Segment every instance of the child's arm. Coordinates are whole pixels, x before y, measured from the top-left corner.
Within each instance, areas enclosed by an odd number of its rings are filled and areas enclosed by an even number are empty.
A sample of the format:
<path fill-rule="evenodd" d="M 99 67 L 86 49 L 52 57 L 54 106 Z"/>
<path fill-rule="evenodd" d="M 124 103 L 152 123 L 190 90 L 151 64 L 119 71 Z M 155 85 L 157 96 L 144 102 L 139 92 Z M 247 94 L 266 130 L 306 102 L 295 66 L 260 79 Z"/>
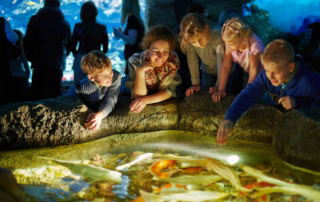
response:
<path fill-rule="evenodd" d="M 188 66 L 190 71 L 191 77 L 192 86 L 187 89 L 185 93 L 187 95 L 185 96 L 189 96 L 192 95 L 194 91 L 198 91 L 201 90 L 201 86 L 200 84 L 201 82 L 200 77 L 199 60 L 199 56 L 192 44 L 188 43 L 187 52 L 187 56 Z"/>
<path fill-rule="evenodd" d="M 258 54 L 252 55 L 250 58 L 250 64 L 249 73 L 248 84 L 253 82 L 256 77 L 259 74 L 260 64 L 261 66 L 260 57 L 261 54 L 259 52 Z"/>
<path fill-rule="evenodd" d="M 231 134 L 234 126 L 239 119 L 253 106 L 258 99 L 262 97 L 262 95 L 266 92 L 266 88 L 268 80 L 265 75 L 265 73 L 263 70 L 256 78 L 252 84 L 250 84 L 244 89 L 241 92 L 236 98 L 233 102 L 231 106 L 229 108 L 226 113 L 225 118 L 223 123 L 219 129 L 217 138 L 219 145 L 222 145 L 226 143 L 227 137 L 227 136 Z"/>
<path fill-rule="evenodd" d="M 106 94 L 101 102 L 99 107 L 99 111 L 103 111 L 104 113 L 104 118 L 110 114 L 114 109 L 117 102 L 120 91 L 121 85 L 121 77 L 120 73 L 114 70 L 113 69 L 114 75 L 112 79 L 112 84 L 108 89 L 106 93 Z"/>
<path fill-rule="evenodd" d="M 231 68 L 232 60 L 231 52 L 227 49 L 226 48 L 223 61 L 221 69 L 219 86 L 218 91 L 213 93 L 212 95 L 212 99 L 216 102 L 220 101 L 221 97 L 223 97 L 226 95 L 225 90 L 229 74 Z"/>

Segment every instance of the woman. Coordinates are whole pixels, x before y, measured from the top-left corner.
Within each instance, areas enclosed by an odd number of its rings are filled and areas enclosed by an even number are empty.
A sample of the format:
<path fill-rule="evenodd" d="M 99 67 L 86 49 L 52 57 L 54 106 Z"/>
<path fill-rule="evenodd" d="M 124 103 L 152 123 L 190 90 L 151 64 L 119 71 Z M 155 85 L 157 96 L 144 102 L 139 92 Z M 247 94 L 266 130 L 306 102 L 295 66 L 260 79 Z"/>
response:
<path fill-rule="evenodd" d="M 90 1 L 83 3 L 81 8 L 80 17 L 82 22 L 75 25 L 72 36 L 71 46 L 71 50 L 75 58 L 73 66 L 74 72 L 74 82 L 75 84 L 79 82 L 87 75 L 82 71 L 81 66 L 81 60 L 82 56 L 94 50 L 101 50 L 101 43 L 103 47 L 102 53 L 107 53 L 108 49 L 108 35 L 106 26 L 100 24 L 96 22 L 96 18 L 98 11 L 94 3 Z M 76 48 L 79 41 L 79 46 L 78 51 Z"/>
<path fill-rule="evenodd" d="M 181 41 L 180 45 L 183 52 L 187 54 L 188 65 L 190 70 L 192 86 L 186 90 L 186 96 L 192 95 L 194 91 L 199 91 L 201 88 L 207 90 L 212 94 L 214 92 L 218 90 L 220 76 L 221 66 L 223 61 L 224 53 L 224 46 L 221 37 L 219 28 L 213 28 L 211 21 L 197 14 L 190 14 L 185 16 L 181 23 L 180 27 L 181 33 Z M 231 90 L 232 78 L 231 78 L 228 84 L 229 90 Z M 199 57 L 201 61 L 200 69 L 202 74 L 202 78 L 200 77 L 199 64 Z"/>
<path fill-rule="evenodd" d="M 13 86 L 15 90 L 14 96 L 13 94 L 12 96 L 12 102 L 18 102 L 27 101 L 27 95 L 29 87 L 28 86 L 28 82 L 30 75 L 30 68 L 25 55 L 23 48 L 23 35 L 21 31 L 15 29 L 14 31 L 18 36 L 19 38 L 17 42 L 16 41 L 16 45 L 21 51 L 21 53 L 19 57 L 15 60 L 10 60 L 10 68 L 12 76 Z"/>
<path fill-rule="evenodd" d="M 134 100 L 130 106 L 131 111 L 135 113 L 141 112 L 147 104 L 157 103 L 168 99 L 172 97 L 176 97 L 176 87 L 181 83 L 181 79 L 177 72 L 179 68 L 179 60 L 175 52 L 172 51 L 175 45 L 175 38 L 171 31 L 162 26 L 156 26 L 149 31 L 143 39 L 142 46 L 145 50 L 144 52 L 135 54 L 129 58 L 128 62 L 129 72 L 129 80 L 124 84 L 131 89 L 131 95 Z"/>
<path fill-rule="evenodd" d="M 140 9 L 138 0 L 122 0 L 122 4 L 121 24 L 123 28 L 126 22 L 126 27 L 123 32 L 122 32 L 120 28 L 116 28 L 116 27 L 113 28 L 114 34 L 116 38 L 121 38 L 124 42 L 125 44 L 124 57 L 126 61 L 135 53 L 142 51 L 140 47 L 141 42 L 144 35 L 144 25 L 142 20 L 140 16 Z M 128 69 L 127 67 L 125 73 L 128 74 Z"/>

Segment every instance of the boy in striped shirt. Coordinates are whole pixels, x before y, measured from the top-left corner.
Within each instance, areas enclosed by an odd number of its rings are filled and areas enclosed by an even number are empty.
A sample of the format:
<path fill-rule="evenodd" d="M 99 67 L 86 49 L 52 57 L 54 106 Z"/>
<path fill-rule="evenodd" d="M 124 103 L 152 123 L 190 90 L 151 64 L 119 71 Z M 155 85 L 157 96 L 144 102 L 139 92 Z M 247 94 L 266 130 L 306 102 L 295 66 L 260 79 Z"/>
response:
<path fill-rule="evenodd" d="M 91 113 L 87 116 L 85 127 L 89 129 L 94 131 L 99 129 L 102 119 L 109 115 L 114 109 L 119 95 L 121 84 L 121 77 L 120 73 L 112 69 L 111 62 L 109 58 L 99 51 L 92 51 L 83 57 L 81 61 L 81 67 L 83 71 L 87 74 L 87 77 L 82 80 L 75 85 L 70 86 L 70 89 L 66 95 L 74 96 L 78 96 L 83 103 L 90 109 L 97 112 Z"/>

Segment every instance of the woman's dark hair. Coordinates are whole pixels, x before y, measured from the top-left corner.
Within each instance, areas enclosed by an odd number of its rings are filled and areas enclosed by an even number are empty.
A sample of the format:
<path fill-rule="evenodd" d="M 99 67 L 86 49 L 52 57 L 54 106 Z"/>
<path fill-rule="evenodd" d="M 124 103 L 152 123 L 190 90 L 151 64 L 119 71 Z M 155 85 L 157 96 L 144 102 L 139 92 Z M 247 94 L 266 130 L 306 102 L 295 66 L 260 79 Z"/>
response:
<path fill-rule="evenodd" d="M 23 37 L 24 39 L 22 32 L 20 30 L 14 29 L 14 31 L 18 36 L 18 41 L 16 42 L 16 46 L 18 46 L 21 50 L 21 54 L 23 51 Z"/>
<path fill-rule="evenodd" d="M 92 1 L 88 1 L 86 2 L 82 5 L 80 13 L 80 17 L 83 23 L 84 22 L 95 22 L 96 20 L 96 16 L 98 15 L 98 11 L 96 6 L 95 5 Z"/>
<path fill-rule="evenodd" d="M 187 14 L 194 13 L 196 13 L 200 15 L 204 15 L 202 14 L 204 13 L 206 8 L 203 6 L 197 3 L 193 3 L 188 7 L 187 12 Z"/>
<path fill-rule="evenodd" d="M 46 6 L 51 7 L 60 7 L 60 0 L 45 0 L 44 3 L 45 8 Z"/>
<path fill-rule="evenodd" d="M 173 33 L 167 28 L 163 26 L 156 26 L 152 28 L 151 28 L 145 35 L 142 41 L 141 46 L 143 50 L 149 49 L 152 44 L 153 43 L 160 40 L 163 40 L 168 42 L 170 46 L 170 50 L 172 50 L 175 48 L 176 40 L 176 39 Z"/>

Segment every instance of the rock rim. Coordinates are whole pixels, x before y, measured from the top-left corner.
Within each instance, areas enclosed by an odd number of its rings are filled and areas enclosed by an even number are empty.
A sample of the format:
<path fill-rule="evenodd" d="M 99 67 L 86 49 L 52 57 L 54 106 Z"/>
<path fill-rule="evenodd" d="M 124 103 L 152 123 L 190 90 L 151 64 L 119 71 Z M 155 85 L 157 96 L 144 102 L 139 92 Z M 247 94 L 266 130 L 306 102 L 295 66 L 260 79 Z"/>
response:
<path fill-rule="evenodd" d="M 202 90 L 182 100 L 178 98 L 147 106 L 141 113 L 136 114 L 131 112 L 129 108 L 131 101 L 129 97 L 123 97 L 119 98 L 116 108 L 108 117 L 103 119 L 99 131 L 90 131 L 83 126 L 87 116 L 91 111 L 86 106 L 79 102 L 77 97 L 63 96 L 57 98 L 31 102 L 13 103 L 0 107 L 0 150 L 7 150 L 33 148 L 48 147 L 82 143 L 117 134 L 143 133 L 166 130 L 181 130 L 211 135 L 215 135 L 223 121 L 225 113 L 235 98 L 233 95 L 229 95 L 217 103 L 213 102 L 209 93 Z M 239 120 L 233 133 L 229 138 L 238 141 L 245 140 L 272 144 L 275 151 L 280 158 L 294 165 L 320 172 L 320 108 L 305 110 L 295 110 L 287 111 L 277 108 L 260 104 L 256 104 Z"/>

